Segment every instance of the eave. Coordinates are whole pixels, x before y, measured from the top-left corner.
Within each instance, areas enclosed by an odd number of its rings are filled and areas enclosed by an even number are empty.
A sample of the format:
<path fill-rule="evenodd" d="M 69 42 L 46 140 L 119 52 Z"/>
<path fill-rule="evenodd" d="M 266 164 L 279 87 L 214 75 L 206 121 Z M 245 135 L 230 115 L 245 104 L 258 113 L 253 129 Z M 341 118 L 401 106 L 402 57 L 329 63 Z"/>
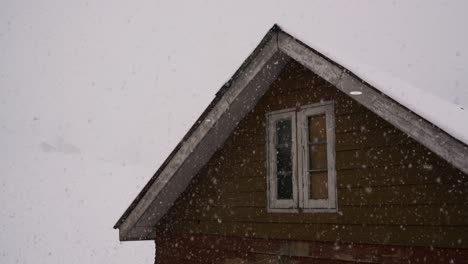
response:
<path fill-rule="evenodd" d="M 197 173 L 223 144 L 241 119 L 251 110 L 273 82 L 289 60 L 295 60 L 333 85 L 346 94 L 356 90 L 363 93 L 359 96 L 352 96 L 352 98 L 392 124 L 463 172 L 468 174 L 468 146 L 454 138 L 447 133 L 373 87 L 351 72 L 288 34 L 275 25 L 266 35 L 258 46 L 233 76 L 219 91 L 214 99 L 143 189 L 118 221 L 114 227 L 119 229 L 120 241 L 155 239 L 155 225 L 165 214 Z"/>

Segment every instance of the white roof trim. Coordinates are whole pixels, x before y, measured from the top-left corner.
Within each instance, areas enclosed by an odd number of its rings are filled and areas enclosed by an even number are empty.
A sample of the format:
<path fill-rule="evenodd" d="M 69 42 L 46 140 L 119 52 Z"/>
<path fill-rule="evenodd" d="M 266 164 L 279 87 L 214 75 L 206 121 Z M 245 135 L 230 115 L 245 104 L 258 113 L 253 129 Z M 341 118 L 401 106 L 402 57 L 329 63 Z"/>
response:
<path fill-rule="evenodd" d="M 246 61 L 232 79 L 230 86 L 224 92 L 217 95 L 212 108 L 208 108 L 181 144 L 172 154 L 121 218 L 114 228 L 119 228 L 120 240 L 136 240 L 155 239 L 154 226 L 163 217 L 200 169 L 211 157 L 214 152 L 220 147 L 240 121 L 255 105 L 276 78 L 287 62 L 290 57 L 297 61 L 347 94 L 352 91 L 361 91 L 363 95 L 351 97 L 416 140 L 468 175 L 468 147 L 437 127 L 412 112 L 400 104 L 369 85 L 339 65 L 295 39 L 275 26 L 265 37 L 255 51 Z"/>
<path fill-rule="evenodd" d="M 233 79 L 230 86 L 187 139 L 170 159 L 154 181 L 121 223 L 116 225 L 119 229 L 120 240 L 135 240 L 152 239 L 152 228 L 167 211 L 178 197 L 185 189 L 201 167 L 207 162 L 212 155 L 224 142 L 238 123 L 254 106 L 287 63 L 288 59 L 277 49 L 277 34 L 270 33 L 265 38 L 263 46 L 254 53 L 254 57 Z"/>
<path fill-rule="evenodd" d="M 280 50 L 332 84 L 347 95 L 352 91 L 359 91 L 363 93 L 359 96 L 352 96 L 352 98 L 408 135 L 468 175 L 468 146 L 464 144 L 439 128 L 414 113 L 386 95 L 367 84 L 359 78 L 345 69 L 340 70 L 339 66 L 329 61 L 324 57 L 316 53 L 306 46 L 285 33 L 279 32 L 278 43 Z"/>

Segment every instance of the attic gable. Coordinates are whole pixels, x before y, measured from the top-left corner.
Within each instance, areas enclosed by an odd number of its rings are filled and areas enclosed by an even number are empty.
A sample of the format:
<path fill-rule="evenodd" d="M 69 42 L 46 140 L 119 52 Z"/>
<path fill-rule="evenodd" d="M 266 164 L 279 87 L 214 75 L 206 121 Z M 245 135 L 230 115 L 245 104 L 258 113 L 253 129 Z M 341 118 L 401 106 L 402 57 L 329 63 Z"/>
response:
<path fill-rule="evenodd" d="M 275 25 L 267 34 L 259 45 L 244 63 L 227 84 L 222 87 L 213 101 L 126 211 L 114 227 L 119 229 L 120 240 L 133 240 L 154 239 L 154 226 L 170 208 L 178 197 L 185 189 L 196 174 L 224 142 L 239 122 L 256 104 L 290 59 L 298 62 L 349 96 L 351 92 L 361 92 L 360 96 L 352 96 L 356 101 L 404 132 L 465 173 L 468 173 L 468 147 L 451 136 L 369 85 L 344 68 L 285 33 Z"/>
<path fill-rule="evenodd" d="M 405 134 L 305 68 L 292 61 L 286 67 L 251 111 L 241 121 L 222 146 L 201 169 L 164 217 L 156 225 L 156 245 L 166 249 L 165 242 L 181 234 L 193 235 L 195 239 L 200 236 L 228 237 L 265 239 L 270 242 L 274 239 L 314 241 L 327 240 L 333 242 L 343 240 L 381 244 L 385 241 L 395 244 L 415 243 L 411 239 L 424 245 L 441 246 L 456 243 L 457 239 L 447 239 L 451 235 L 444 235 L 436 242 L 414 231 L 430 232 L 429 226 L 445 225 L 434 232 L 454 234 L 447 225 L 454 224 L 453 219 L 463 218 L 468 190 L 463 182 L 468 183 L 468 177 Z M 337 190 L 338 208 L 336 212 L 272 212 L 268 205 L 270 189 L 268 185 L 270 176 L 267 169 L 268 151 L 266 146 L 269 132 L 267 115 L 272 112 L 308 105 L 330 102 L 334 102 L 336 153 Z M 416 226 L 410 234 L 399 228 L 398 224 L 411 224 Z M 439 208 L 448 208 L 443 203 L 457 204 L 454 210 L 442 213 Z M 389 230 L 396 225 L 398 230 Z M 168 252 L 161 250 L 161 256 Z M 428 206 L 432 213 L 427 213 Z"/>

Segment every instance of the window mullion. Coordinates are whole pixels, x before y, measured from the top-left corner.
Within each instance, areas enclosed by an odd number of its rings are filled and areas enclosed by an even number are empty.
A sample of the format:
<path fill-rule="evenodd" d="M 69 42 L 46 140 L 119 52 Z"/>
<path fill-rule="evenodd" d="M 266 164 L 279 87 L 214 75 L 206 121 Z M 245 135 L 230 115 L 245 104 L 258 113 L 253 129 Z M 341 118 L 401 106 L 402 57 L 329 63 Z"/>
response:
<path fill-rule="evenodd" d="M 296 112 L 292 112 L 292 123 L 293 123 L 291 127 L 292 129 L 292 149 L 294 150 L 292 154 L 293 170 L 292 176 L 293 184 L 293 206 L 294 208 L 298 208 L 298 198 L 299 200 L 298 193 L 298 151 L 297 144 L 298 146 L 297 129 L 297 116 Z"/>
<path fill-rule="evenodd" d="M 267 115 L 268 123 L 267 128 L 268 138 L 267 142 L 268 166 L 268 206 L 271 209 L 285 210 L 297 208 L 297 164 L 296 158 L 297 154 L 296 145 L 297 145 L 296 126 L 296 116 L 295 112 L 292 108 L 290 111 L 284 111 L 276 113 L 271 113 Z M 290 147 L 291 155 L 289 156 L 291 164 L 290 170 L 291 180 L 291 199 L 286 199 L 278 197 L 279 187 L 279 176 L 285 173 L 278 171 L 279 147 L 285 147 L 288 142 L 279 142 L 279 137 L 277 127 L 278 123 L 282 120 L 290 120 L 289 130 L 290 136 Z M 287 162 L 284 158 L 287 156 L 283 156 L 283 161 L 283 162 Z"/>
<path fill-rule="evenodd" d="M 303 111 L 297 111 L 297 120 L 298 126 L 297 132 L 298 142 L 297 146 L 298 152 L 297 150 L 298 156 L 297 154 L 298 160 L 298 171 L 297 175 L 298 181 L 298 185 L 299 207 L 304 208 L 307 202 L 306 197 L 305 191 L 308 189 L 304 187 L 308 183 L 306 183 L 304 175 L 307 169 L 306 149 L 305 141 L 307 138 L 303 137 L 307 134 L 305 133 L 306 127 Z"/>
<path fill-rule="evenodd" d="M 325 111 L 326 116 L 327 142 L 328 142 L 327 149 L 327 154 L 328 176 L 328 185 L 329 183 L 328 191 L 329 195 L 328 200 L 329 204 L 329 208 L 336 208 L 336 174 L 335 161 L 336 157 L 335 142 L 336 141 L 335 136 L 335 127 L 334 108 L 333 104 L 331 104 L 326 106 L 326 113 Z"/>

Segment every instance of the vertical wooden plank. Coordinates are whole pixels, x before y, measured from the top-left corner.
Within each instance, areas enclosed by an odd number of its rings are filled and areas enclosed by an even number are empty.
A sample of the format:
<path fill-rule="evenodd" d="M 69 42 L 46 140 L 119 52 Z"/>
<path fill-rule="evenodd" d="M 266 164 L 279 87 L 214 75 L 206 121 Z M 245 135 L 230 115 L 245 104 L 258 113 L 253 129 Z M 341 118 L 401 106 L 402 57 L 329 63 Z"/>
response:
<path fill-rule="evenodd" d="M 335 120 L 334 105 L 333 103 L 326 106 L 327 137 L 327 149 L 328 173 L 329 195 L 328 200 L 329 198 L 329 208 L 338 210 L 337 205 L 337 194 L 336 189 L 337 191 L 336 180 L 336 148 L 335 125 Z"/>

